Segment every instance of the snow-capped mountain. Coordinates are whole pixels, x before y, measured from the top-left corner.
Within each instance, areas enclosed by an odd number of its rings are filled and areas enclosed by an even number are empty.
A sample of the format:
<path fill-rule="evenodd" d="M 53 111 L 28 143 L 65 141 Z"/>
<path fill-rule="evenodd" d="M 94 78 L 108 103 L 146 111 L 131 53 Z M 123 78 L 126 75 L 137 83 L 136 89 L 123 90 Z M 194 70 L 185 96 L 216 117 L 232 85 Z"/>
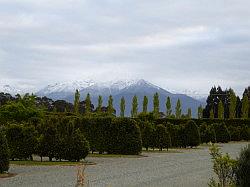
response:
<path fill-rule="evenodd" d="M 78 89 L 80 92 L 81 100 L 85 99 L 86 95 L 90 92 L 92 103 L 97 107 L 98 96 L 102 94 L 103 100 L 103 105 L 107 105 L 109 95 L 113 95 L 113 103 L 116 110 L 117 115 L 119 115 L 120 109 L 119 105 L 121 97 L 124 97 L 126 101 L 126 115 L 130 115 L 131 105 L 132 99 L 134 95 L 137 95 L 139 104 L 139 111 L 142 111 L 142 101 L 145 94 L 149 99 L 148 108 L 149 111 L 153 109 L 153 97 L 154 93 L 158 92 L 160 101 L 160 110 L 164 112 L 165 108 L 166 97 L 169 96 L 172 101 L 173 112 L 178 98 L 181 100 L 182 104 L 183 113 L 186 113 L 187 109 L 191 108 L 193 112 L 193 115 L 196 115 L 198 106 L 204 103 L 184 94 L 174 94 L 163 89 L 149 82 L 142 79 L 138 79 L 136 80 L 123 80 L 104 82 L 84 81 L 82 82 L 78 81 L 76 82 L 58 83 L 46 87 L 38 92 L 37 91 L 37 95 L 42 96 L 46 96 L 55 100 L 59 99 L 63 99 L 73 103 L 75 90 Z"/>
<path fill-rule="evenodd" d="M 4 86 L 0 86 L 0 92 L 8 93 L 12 95 L 16 95 L 17 93 L 21 94 L 24 92 L 20 89 L 9 85 L 2 85 Z"/>

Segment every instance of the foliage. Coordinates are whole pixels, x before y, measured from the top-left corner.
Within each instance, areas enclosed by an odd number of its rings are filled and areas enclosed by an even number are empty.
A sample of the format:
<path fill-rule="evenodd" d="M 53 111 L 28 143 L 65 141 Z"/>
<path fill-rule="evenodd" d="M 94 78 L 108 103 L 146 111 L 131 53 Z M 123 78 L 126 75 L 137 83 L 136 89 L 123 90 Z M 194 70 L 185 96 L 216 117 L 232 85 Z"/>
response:
<path fill-rule="evenodd" d="M 181 103 L 180 99 L 178 99 L 176 104 L 175 111 L 175 116 L 177 119 L 181 118 L 181 112 L 182 114 L 181 107 Z"/>
<path fill-rule="evenodd" d="M 113 116 L 115 114 L 115 110 L 113 106 L 113 99 L 112 95 L 110 95 L 108 100 L 108 104 L 107 111 L 109 115 Z"/>
<path fill-rule="evenodd" d="M 35 129 L 33 126 L 10 124 L 12 125 L 7 126 L 6 132 L 6 136 L 10 151 L 10 157 L 12 160 L 17 159 L 32 159 L 32 154 L 33 154 L 35 150 L 34 148 L 37 142 L 36 143 L 36 139 L 35 135 L 36 135 Z"/>
<path fill-rule="evenodd" d="M 135 95 L 132 100 L 132 106 L 131 113 L 131 117 L 134 118 L 137 116 L 138 112 L 138 99 L 136 95 Z"/>
<path fill-rule="evenodd" d="M 156 128 L 156 147 L 160 149 L 158 150 L 162 151 L 163 148 L 167 148 L 168 151 L 168 149 L 171 145 L 171 142 L 170 135 L 167 130 L 165 126 L 161 124 L 159 125 L 157 125 Z"/>
<path fill-rule="evenodd" d="M 213 165 L 213 169 L 218 178 L 219 182 L 217 185 L 215 179 L 212 178 L 210 181 L 209 186 L 211 186 L 226 187 L 232 185 L 235 183 L 234 170 L 237 164 L 235 160 L 231 159 L 229 155 L 228 154 L 224 155 L 220 152 L 218 147 L 214 145 L 213 144 L 210 148 L 210 154 L 212 157 Z"/>
<path fill-rule="evenodd" d="M 156 92 L 153 97 L 153 112 L 156 118 L 160 117 L 159 116 L 159 94 Z"/>
<path fill-rule="evenodd" d="M 88 93 L 85 99 L 85 115 L 89 116 L 91 112 L 91 101 L 90 94 Z"/>
<path fill-rule="evenodd" d="M 74 106 L 74 112 L 75 114 L 79 114 L 79 106 L 80 98 L 80 94 L 78 90 L 77 89 L 75 93 Z"/>
<path fill-rule="evenodd" d="M 0 129 L 0 173 L 3 173 L 8 171 L 9 167 L 9 152 L 8 147 L 7 140 L 4 133 L 2 129 Z"/>
<path fill-rule="evenodd" d="M 140 153 L 142 149 L 142 145 L 140 129 L 139 128 L 134 120 L 127 118 L 113 118 L 112 121 L 109 131 L 109 144 L 108 153 L 119 154 L 138 154 Z"/>
<path fill-rule="evenodd" d="M 201 119 L 203 114 L 203 109 L 201 104 L 198 108 L 198 114 L 197 112 L 198 116 L 197 115 L 198 119 Z"/>
<path fill-rule="evenodd" d="M 230 101 L 228 102 L 230 102 L 229 109 L 229 118 L 232 119 L 236 118 L 236 110 L 237 98 L 234 91 L 232 90 L 234 89 L 230 89 L 229 92 L 230 92 L 229 95 L 230 93 L 229 97 Z"/>
<path fill-rule="evenodd" d="M 103 100 L 101 95 L 99 95 L 98 98 L 98 104 L 97 109 L 97 113 L 99 114 L 103 111 L 101 110 L 102 108 Z"/>
<path fill-rule="evenodd" d="M 166 106 L 166 117 L 170 117 L 172 113 L 172 110 L 171 107 L 172 109 L 170 97 L 167 97 Z"/>
<path fill-rule="evenodd" d="M 219 119 L 223 119 L 224 117 L 224 107 L 222 102 L 220 99 L 218 106 L 218 117 Z"/>
<path fill-rule="evenodd" d="M 189 120 L 185 126 L 185 133 L 187 138 L 186 141 L 186 145 L 191 147 L 191 148 L 195 146 L 198 146 L 200 143 L 200 133 L 198 127 L 194 121 L 190 120 L 190 122 Z"/>
<path fill-rule="evenodd" d="M 242 114 L 242 118 L 248 118 L 249 103 L 247 94 L 245 94 L 243 95 L 242 104 L 242 112 L 241 110 Z"/>
<path fill-rule="evenodd" d="M 141 129 L 142 143 L 143 147 L 145 147 L 147 151 L 148 149 L 152 144 L 152 137 L 154 129 L 153 124 L 147 121 L 145 122 L 140 122 L 144 124 L 142 125 Z"/>
<path fill-rule="evenodd" d="M 213 124 L 213 128 L 215 129 L 216 136 L 216 140 L 217 142 L 226 143 L 230 141 L 231 139 L 230 134 L 227 127 L 224 123 L 219 123 L 221 124 Z"/>
<path fill-rule="evenodd" d="M 125 117 L 125 99 L 126 98 L 122 97 L 120 103 L 120 117 Z"/>
<path fill-rule="evenodd" d="M 235 170 L 236 182 L 237 186 L 244 187 L 249 187 L 250 185 L 250 151 L 250 144 L 244 148 L 244 150 L 243 148 L 238 159 L 237 160 L 237 168 Z"/>
<path fill-rule="evenodd" d="M 148 100 L 147 96 L 144 96 L 143 101 L 143 113 L 147 113 L 148 104 Z"/>

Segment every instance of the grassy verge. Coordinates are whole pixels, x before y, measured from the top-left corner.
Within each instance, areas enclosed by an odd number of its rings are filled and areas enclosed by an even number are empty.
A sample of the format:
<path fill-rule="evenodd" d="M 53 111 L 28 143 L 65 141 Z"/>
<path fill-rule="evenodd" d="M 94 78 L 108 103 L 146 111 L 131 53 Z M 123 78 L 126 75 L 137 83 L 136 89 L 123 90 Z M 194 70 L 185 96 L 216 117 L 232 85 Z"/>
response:
<path fill-rule="evenodd" d="M 58 166 L 56 165 L 65 166 L 73 166 L 81 164 L 79 163 L 83 164 L 81 163 L 88 165 L 93 165 L 96 163 L 90 162 L 77 162 L 61 161 L 51 161 L 53 162 L 47 161 L 42 161 L 44 162 L 36 161 L 26 161 L 20 160 L 22 161 L 10 161 L 11 166 L 12 165 L 16 165 L 33 166 Z"/>
<path fill-rule="evenodd" d="M 108 158 L 140 158 L 145 156 L 142 155 L 128 155 L 114 154 L 102 154 L 94 153 L 92 154 L 93 153 L 87 155 L 89 156 L 86 157 L 93 157 Z"/>
<path fill-rule="evenodd" d="M 13 173 L 3 173 L 1 174 L 0 172 L 0 178 L 4 178 L 13 177 L 17 175 Z"/>

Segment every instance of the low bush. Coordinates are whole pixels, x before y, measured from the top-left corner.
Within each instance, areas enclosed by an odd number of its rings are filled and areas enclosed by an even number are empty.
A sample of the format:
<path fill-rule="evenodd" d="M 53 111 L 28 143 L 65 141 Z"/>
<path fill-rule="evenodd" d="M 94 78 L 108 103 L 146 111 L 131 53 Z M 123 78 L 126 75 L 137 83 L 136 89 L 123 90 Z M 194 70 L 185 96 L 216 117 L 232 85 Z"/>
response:
<path fill-rule="evenodd" d="M 7 140 L 3 131 L 0 128 L 0 173 L 3 173 L 8 171 L 9 167 L 9 152 L 8 147 Z"/>

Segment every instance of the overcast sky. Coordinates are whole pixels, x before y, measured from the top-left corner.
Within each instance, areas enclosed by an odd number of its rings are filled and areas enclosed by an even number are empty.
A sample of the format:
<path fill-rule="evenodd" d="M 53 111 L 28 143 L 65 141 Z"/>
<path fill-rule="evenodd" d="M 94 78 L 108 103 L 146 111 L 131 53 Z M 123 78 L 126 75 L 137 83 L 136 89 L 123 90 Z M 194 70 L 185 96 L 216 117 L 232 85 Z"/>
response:
<path fill-rule="evenodd" d="M 0 0 L 0 84 L 16 85 L 34 88 L 40 88 L 50 83 L 72 80 L 82 80 L 88 78 L 102 81 L 116 79 L 142 78 L 166 89 L 179 91 L 186 90 L 195 90 L 202 94 L 207 93 L 213 85 L 220 85 L 224 88 L 231 87 L 241 95 L 245 87 L 250 86 L 250 0 L 244 0 L 102 0 Z"/>

